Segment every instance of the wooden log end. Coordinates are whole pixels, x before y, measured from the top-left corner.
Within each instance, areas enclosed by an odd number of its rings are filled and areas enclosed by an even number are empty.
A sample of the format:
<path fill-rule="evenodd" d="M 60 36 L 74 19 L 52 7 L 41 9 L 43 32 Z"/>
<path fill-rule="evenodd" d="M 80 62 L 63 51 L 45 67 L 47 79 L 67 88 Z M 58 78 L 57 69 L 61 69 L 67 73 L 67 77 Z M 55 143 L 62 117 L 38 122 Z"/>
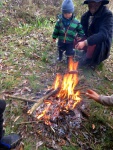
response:
<path fill-rule="evenodd" d="M 31 109 L 30 111 L 29 109 L 27 112 L 28 115 L 31 115 L 32 113 Z"/>

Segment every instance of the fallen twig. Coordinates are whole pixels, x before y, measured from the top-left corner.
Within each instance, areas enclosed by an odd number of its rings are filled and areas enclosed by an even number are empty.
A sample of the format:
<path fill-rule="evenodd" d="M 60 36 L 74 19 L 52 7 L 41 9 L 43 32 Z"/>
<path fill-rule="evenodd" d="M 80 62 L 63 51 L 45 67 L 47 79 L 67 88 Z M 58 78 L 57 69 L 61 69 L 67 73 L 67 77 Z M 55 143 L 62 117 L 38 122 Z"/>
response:
<path fill-rule="evenodd" d="M 16 123 L 16 125 L 29 124 L 33 123 L 37 123 L 37 121 L 28 121 L 30 122 L 26 122 Z"/>
<path fill-rule="evenodd" d="M 5 97 L 8 98 L 14 99 L 17 100 L 29 102 L 33 102 L 37 103 L 37 100 L 32 100 L 20 97 L 18 97 L 6 94 Z"/>
<path fill-rule="evenodd" d="M 108 123 L 106 123 L 108 126 L 109 127 L 112 129 L 113 129 L 113 126 Z"/>

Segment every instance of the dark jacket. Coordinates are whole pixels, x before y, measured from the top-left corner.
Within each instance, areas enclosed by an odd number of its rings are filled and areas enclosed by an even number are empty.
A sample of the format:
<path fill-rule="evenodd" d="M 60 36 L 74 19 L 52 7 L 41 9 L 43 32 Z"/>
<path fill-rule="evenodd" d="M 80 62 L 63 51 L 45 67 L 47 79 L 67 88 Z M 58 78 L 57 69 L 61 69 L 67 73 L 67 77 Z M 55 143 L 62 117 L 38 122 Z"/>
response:
<path fill-rule="evenodd" d="M 96 46 L 92 59 L 92 64 L 98 64 L 104 60 L 108 58 L 110 52 L 111 42 L 112 44 L 113 27 L 113 16 L 111 11 L 106 8 L 108 7 L 104 6 L 101 6 L 99 10 L 95 13 L 92 24 L 90 26 L 88 30 L 88 22 L 89 18 L 91 15 L 92 14 L 88 11 L 83 15 L 81 19 L 81 23 L 83 27 L 85 34 L 87 38 L 88 44 L 89 46 L 93 45 L 97 45 Z"/>

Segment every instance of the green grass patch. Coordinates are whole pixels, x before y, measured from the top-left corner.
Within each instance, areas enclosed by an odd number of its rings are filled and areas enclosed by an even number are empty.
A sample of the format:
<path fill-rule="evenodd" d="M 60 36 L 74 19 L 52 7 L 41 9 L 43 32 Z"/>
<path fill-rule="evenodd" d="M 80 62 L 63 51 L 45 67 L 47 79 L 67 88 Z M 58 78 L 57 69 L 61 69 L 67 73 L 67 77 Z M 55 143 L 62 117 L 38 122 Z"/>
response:
<path fill-rule="evenodd" d="M 48 19 L 41 16 L 36 18 L 28 17 L 27 13 L 26 23 L 20 22 L 15 26 L 11 26 L 11 16 L 6 16 L 1 19 L 1 31 L 0 36 L 1 40 L 0 45 L 1 46 L 0 53 L 0 82 L 0 92 L 7 92 L 11 93 L 16 94 L 22 97 L 26 97 L 29 99 L 36 96 L 36 93 L 45 90 L 53 84 L 53 79 L 55 78 L 56 74 L 60 72 L 64 74 L 67 68 L 66 64 L 55 64 L 57 46 L 51 42 L 52 38 L 52 32 L 54 28 L 55 22 L 51 22 L 52 18 Z M 109 107 L 109 108 L 96 103 L 95 101 L 90 103 L 89 109 L 90 107 L 90 117 L 87 119 L 83 119 L 82 125 L 80 130 L 76 130 L 72 135 L 71 139 L 72 145 L 71 143 L 67 146 L 63 146 L 61 150 L 80 150 L 84 149 L 93 150 L 112 150 L 113 144 L 112 145 L 113 133 L 112 129 L 113 121 L 113 109 Z M 28 122 L 33 120 L 27 114 L 25 110 L 28 105 L 19 101 L 15 100 L 10 101 L 6 100 L 7 104 L 6 112 L 5 116 L 6 120 L 6 134 L 10 134 L 12 131 L 17 133 L 22 132 L 23 134 L 23 141 L 25 145 L 25 150 L 32 150 L 36 149 L 37 138 L 35 129 L 32 123 L 25 124 L 21 122 Z M 84 69 L 80 70 L 80 74 L 84 74 L 85 80 L 82 86 L 86 84 L 88 88 L 93 88 L 97 90 L 99 94 L 103 94 L 107 95 L 112 94 L 113 84 L 104 74 L 112 74 L 112 70 L 106 70 L 105 64 L 100 64 L 96 71 Z M 75 2 L 76 10 L 76 15 L 79 20 L 81 15 L 86 9 L 86 6 L 81 6 L 82 0 Z M 49 150 L 53 148 L 48 148 L 45 144 L 38 149 L 43 150 Z M 24 88 L 29 89 L 24 94 L 22 90 L 25 89 Z M 20 116 L 18 120 L 14 122 L 14 120 L 19 116 Z M 23 14 L 23 16 L 18 16 L 25 18 L 26 15 Z M 2 7 L 2 3 L 0 1 L 0 7 Z"/>

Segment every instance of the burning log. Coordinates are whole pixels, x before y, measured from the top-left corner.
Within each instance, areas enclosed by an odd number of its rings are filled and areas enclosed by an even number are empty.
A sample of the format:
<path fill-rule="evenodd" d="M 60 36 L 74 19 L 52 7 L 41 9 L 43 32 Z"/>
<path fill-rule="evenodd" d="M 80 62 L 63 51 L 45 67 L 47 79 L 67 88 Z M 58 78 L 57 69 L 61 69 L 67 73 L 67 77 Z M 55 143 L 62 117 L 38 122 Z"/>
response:
<path fill-rule="evenodd" d="M 71 70 L 73 71 L 68 71 L 69 74 L 78 74 L 78 71 L 76 70 Z"/>
<path fill-rule="evenodd" d="M 35 103 L 32 107 L 27 113 L 30 115 L 34 112 L 37 108 L 38 107 L 42 104 L 44 100 L 55 94 L 59 92 L 60 88 L 55 89 L 57 90 L 53 90 L 49 93 L 45 95 L 41 98 L 38 100 L 37 99 L 37 103 Z"/>

